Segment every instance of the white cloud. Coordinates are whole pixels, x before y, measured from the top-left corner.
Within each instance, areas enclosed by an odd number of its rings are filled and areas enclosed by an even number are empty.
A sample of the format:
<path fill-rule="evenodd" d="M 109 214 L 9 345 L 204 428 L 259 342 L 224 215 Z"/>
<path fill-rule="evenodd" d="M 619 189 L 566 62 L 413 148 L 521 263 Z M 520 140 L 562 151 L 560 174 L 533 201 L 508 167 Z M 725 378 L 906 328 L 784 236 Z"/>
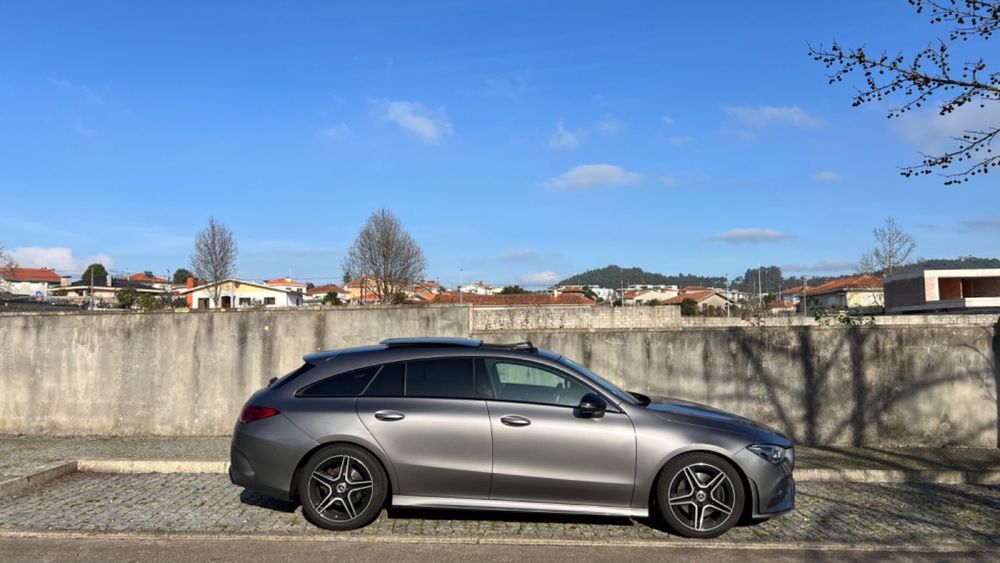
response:
<path fill-rule="evenodd" d="M 413 135 L 422 141 L 433 144 L 439 142 L 441 138 L 453 132 L 452 124 L 444 113 L 443 109 L 433 110 L 418 102 L 404 101 L 390 101 L 385 104 L 385 109 L 382 115 L 383 120 L 393 123 L 405 131 Z"/>
<path fill-rule="evenodd" d="M 788 234 L 769 228 L 737 228 L 711 236 L 711 240 L 736 244 L 774 243 L 783 241 L 792 238 Z"/>
<path fill-rule="evenodd" d="M 514 262 L 529 261 L 537 257 L 538 253 L 532 250 L 519 250 L 515 251 L 511 251 L 500 254 L 500 260 L 506 262 Z"/>
<path fill-rule="evenodd" d="M 325 127 L 316 132 L 317 137 L 333 138 L 345 136 L 350 132 L 350 128 L 346 123 L 338 122 Z"/>
<path fill-rule="evenodd" d="M 824 122 L 819 118 L 811 115 L 797 106 L 771 106 L 767 105 L 751 106 L 724 106 L 724 111 L 742 122 L 748 126 L 756 128 L 764 128 L 774 125 L 789 125 L 801 128 L 815 128 L 821 126 Z"/>
<path fill-rule="evenodd" d="M 593 126 L 594 131 L 601 134 L 610 135 L 616 135 L 624 129 L 624 124 L 613 116 L 609 114 L 604 117 Z"/>
<path fill-rule="evenodd" d="M 824 260 L 814 264 L 789 264 L 780 266 L 785 272 L 806 273 L 835 273 L 852 271 L 856 268 L 856 263 L 851 261 L 835 260 Z"/>
<path fill-rule="evenodd" d="M 676 187 L 679 185 L 679 181 L 677 177 L 673 175 L 662 175 L 657 178 L 663 186 L 670 188 Z"/>
<path fill-rule="evenodd" d="M 96 105 L 103 105 L 105 100 L 103 95 L 92 89 L 84 85 L 75 83 L 62 78 L 48 77 L 47 80 L 50 84 L 62 90 L 79 96 Z"/>
<path fill-rule="evenodd" d="M 92 263 L 100 263 L 110 270 L 114 265 L 113 257 L 106 254 L 98 254 L 80 259 L 76 258 L 70 248 L 64 247 L 17 247 L 10 252 L 20 267 L 38 268 L 45 267 L 68 273 L 78 273 Z"/>
<path fill-rule="evenodd" d="M 549 137 L 548 146 L 555 149 L 574 149 L 579 147 L 582 143 L 586 136 L 585 131 L 579 130 L 573 131 L 569 131 L 565 128 L 565 124 L 564 120 L 559 120 L 556 125 L 556 131 Z"/>
<path fill-rule="evenodd" d="M 890 128 L 898 136 L 918 150 L 924 153 L 935 154 L 956 149 L 960 143 L 953 139 L 963 137 L 964 132 L 972 130 L 988 130 L 993 127 L 1000 127 L 1000 104 L 993 103 L 980 108 L 978 104 L 968 104 L 944 116 L 939 115 L 939 108 L 930 108 L 908 112 L 897 118 L 890 120 Z"/>
<path fill-rule="evenodd" d="M 960 222 L 961 228 L 963 232 L 980 231 L 1000 230 L 1000 218 L 984 218 L 978 219 L 964 220 Z"/>
<path fill-rule="evenodd" d="M 820 182 L 834 182 L 839 181 L 843 179 L 841 175 L 833 171 L 828 170 L 824 170 L 811 175 L 810 178 L 815 181 Z"/>
<path fill-rule="evenodd" d="M 605 164 L 589 164 L 574 167 L 559 176 L 544 183 L 546 187 L 557 190 L 569 191 L 574 190 L 584 190 L 608 187 L 618 187 L 638 184 L 642 182 L 643 176 L 638 173 L 628 171 L 617 165 Z"/>
<path fill-rule="evenodd" d="M 554 271 L 545 271 L 541 272 L 529 273 L 523 275 L 518 278 L 519 284 L 527 286 L 549 286 L 559 281 L 559 277 Z"/>

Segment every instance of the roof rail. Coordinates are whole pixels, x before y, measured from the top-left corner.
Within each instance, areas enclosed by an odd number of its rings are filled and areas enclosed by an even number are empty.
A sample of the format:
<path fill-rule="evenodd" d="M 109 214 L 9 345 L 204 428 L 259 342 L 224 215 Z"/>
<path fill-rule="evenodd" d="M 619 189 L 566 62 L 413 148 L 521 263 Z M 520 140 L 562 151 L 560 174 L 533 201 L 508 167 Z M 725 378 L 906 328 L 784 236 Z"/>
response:
<path fill-rule="evenodd" d="M 538 348 L 529 340 L 521 342 L 513 343 L 484 343 L 483 346 L 505 349 L 516 350 L 525 350 L 531 353 L 538 353 Z"/>
<path fill-rule="evenodd" d="M 390 338 L 382 340 L 380 344 L 389 347 L 436 346 L 478 347 L 483 344 L 482 340 L 467 338 L 418 337 L 416 338 Z"/>

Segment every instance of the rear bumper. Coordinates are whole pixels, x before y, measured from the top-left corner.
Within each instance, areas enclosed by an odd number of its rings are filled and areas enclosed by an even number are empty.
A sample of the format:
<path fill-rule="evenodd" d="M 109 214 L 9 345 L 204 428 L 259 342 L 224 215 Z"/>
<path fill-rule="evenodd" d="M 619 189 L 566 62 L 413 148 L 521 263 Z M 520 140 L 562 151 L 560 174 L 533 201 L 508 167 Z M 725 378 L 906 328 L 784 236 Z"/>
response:
<path fill-rule="evenodd" d="M 282 415 L 249 423 L 237 423 L 231 444 L 229 476 L 232 483 L 258 493 L 284 500 L 294 500 L 294 480 L 296 471 L 304 456 L 317 444 Z"/>

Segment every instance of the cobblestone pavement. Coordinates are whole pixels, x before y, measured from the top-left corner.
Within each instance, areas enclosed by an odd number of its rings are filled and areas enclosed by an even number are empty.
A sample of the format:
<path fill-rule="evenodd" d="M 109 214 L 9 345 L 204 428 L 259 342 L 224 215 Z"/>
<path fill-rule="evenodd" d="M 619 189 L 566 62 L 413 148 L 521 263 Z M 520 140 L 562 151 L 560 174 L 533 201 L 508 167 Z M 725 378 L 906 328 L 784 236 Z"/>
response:
<path fill-rule="evenodd" d="M 228 460 L 230 437 L 70 437 L 0 436 L 0 476 L 24 474 L 44 464 L 74 459 L 170 459 L 193 460 Z M 898 469 L 949 469 L 969 471 L 1000 470 L 1000 448 L 893 448 L 799 447 L 797 451 L 797 468 Z"/>
<path fill-rule="evenodd" d="M 164 533 L 226 535 L 291 535 L 315 537 L 330 533 L 306 523 L 296 506 L 253 494 L 231 485 L 225 475 L 163 474 L 106 475 L 77 473 L 57 481 L 29 495 L 0 500 L 0 534 L 51 531 L 160 534 Z M 924 484 L 883 485 L 879 484 L 803 483 L 799 487 L 798 506 L 795 512 L 754 526 L 735 528 L 720 540 L 724 543 L 824 544 L 881 547 L 891 546 L 926 547 L 1000 548 L 1000 487 L 967 485 L 951 486 Z M 369 526 L 349 534 L 358 538 L 500 541 L 528 540 L 560 542 L 586 540 L 613 543 L 634 541 L 661 542 L 687 542 L 650 525 L 625 519 L 436 511 L 391 511 Z"/>

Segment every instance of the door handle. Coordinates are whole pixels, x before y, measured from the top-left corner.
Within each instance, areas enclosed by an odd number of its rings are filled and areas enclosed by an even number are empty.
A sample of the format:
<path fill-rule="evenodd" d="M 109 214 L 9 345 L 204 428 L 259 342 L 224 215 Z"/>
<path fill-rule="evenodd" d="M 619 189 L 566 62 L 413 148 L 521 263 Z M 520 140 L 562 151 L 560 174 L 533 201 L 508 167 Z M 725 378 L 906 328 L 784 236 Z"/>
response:
<path fill-rule="evenodd" d="M 500 422 L 508 426 L 519 427 L 527 426 L 531 424 L 531 421 L 527 418 L 517 415 L 505 415 L 500 418 Z"/>
<path fill-rule="evenodd" d="M 374 413 L 375 418 L 379 420 L 386 421 L 395 421 L 402 420 L 406 416 L 402 413 L 397 411 L 389 410 L 379 410 Z"/>

